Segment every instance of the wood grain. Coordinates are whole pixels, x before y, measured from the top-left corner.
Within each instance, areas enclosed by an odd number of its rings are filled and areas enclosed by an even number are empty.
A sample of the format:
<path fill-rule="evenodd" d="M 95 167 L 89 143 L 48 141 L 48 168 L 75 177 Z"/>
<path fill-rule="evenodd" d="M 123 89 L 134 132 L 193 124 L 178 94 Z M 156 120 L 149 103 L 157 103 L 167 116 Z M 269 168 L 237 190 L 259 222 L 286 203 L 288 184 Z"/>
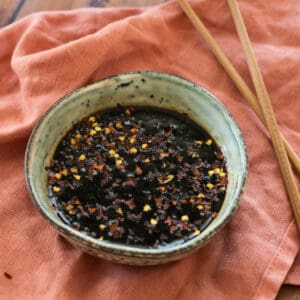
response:
<path fill-rule="evenodd" d="M 54 1 L 48 0 L 50 1 L 44 0 L 25 0 L 24 3 L 17 16 L 16 19 L 19 19 L 27 15 L 35 12 L 44 11 L 65 10 L 80 8 L 89 6 L 89 1 L 85 0 L 52 0 Z"/>
<path fill-rule="evenodd" d="M 152 5 L 160 3 L 165 2 L 165 0 L 62 0 L 0 0 L 0 28 L 19 19 L 22 17 L 32 13 L 44 10 L 66 10 L 79 8 L 84 7 L 105 7 L 128 6 L 139 6 Z M 300 287 L 287 285 L 281 288 L 276 299 L 279 300 L 300 300 Z"/>
<path fill-rule="evenodd" d="M 7 25 L 25 16 L 35 12 L 44 11 L 66 10 L 75 9 L 83 7 L 111 7 L 128 6 L 126 7 L 135 6 L 146 6 L 158 4 L 167 1 L 165 0 L 63 0 L 21 0 L 0 0 L 0 27 Z"/>
<path fill-rule="evenodd" d="M 0 0 L 0 27 L 2 27 L 14 20 L 12 20 L 12 16 L 16 13 L 16 14 L 18 13 L 17 8 L 18 10 L 18 6 L 21 1 L 19 0 Z"/>
<path fill-rule="evenodd" d="M 276 298 L 276 300 L 300 300 L 300 287 L 296 286 L 286 285 L 284 286 L 282 286 Z"/>

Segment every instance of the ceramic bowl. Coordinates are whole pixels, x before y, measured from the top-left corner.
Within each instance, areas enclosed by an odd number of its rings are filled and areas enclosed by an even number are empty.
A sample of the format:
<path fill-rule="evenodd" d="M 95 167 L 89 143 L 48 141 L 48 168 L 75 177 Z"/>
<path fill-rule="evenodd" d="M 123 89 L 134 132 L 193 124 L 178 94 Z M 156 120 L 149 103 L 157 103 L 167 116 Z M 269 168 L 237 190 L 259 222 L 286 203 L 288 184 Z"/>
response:
<path fill-rule="evenodd" d="M 195 251 L 215 235 L 228 221 L 236 209 L 241 197 L 247 174 L 247 157 L 244 140 L 236 123 L 224 106 L 211 94 L 203 88 L 193 83 L 173 75 L 153 72 L 132 72 L 115 76 L 100 81 L 74 91 L 55 103 L 43 116 L 32 132 L 26 151 L 25 164 L 27 187 L 33 202 L 42 215 L 68 240 L 77 247 L 90 254 L 116 262 L 139 265 L 151 265 L 163 263 L 179 259 Z M 174 243 L 162 248 L 154 249 L 138 246 L 132 246 L 109 241 L 101 241 L 87 236 L 64 224 L 50 207 L 50 202 L 47 195 L 47 174 L 45 169 L 54 153 L 59 142 L 73 125 L 84 117 L 98 111 L 116 106 L 118 102 L 122 105 L 154 106 L 188 114 L 189 118 L 206 129 L 220 146 L 227 159 L 228 185 L 224 202 L 218 215 L 200 235 L 184 243 Z"/>

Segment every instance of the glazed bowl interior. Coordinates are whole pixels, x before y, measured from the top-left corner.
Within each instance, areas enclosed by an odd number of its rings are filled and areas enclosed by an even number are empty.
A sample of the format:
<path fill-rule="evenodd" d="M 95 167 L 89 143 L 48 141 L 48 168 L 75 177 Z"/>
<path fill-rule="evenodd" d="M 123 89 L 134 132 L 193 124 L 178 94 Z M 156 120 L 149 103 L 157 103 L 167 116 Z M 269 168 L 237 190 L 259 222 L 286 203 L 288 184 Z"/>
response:
<path fill-rule="evenodd" d="M 203 244 L 226 223 L 238 205 L 247 173 L 247 158 L 244 142 L 238 127 L 223 105 L 204 89 L 190 82 L 175 76 L 161 73 L 149 72 L 134 72 L 115 76 L 95 83 L 75 91 L 54 104 L 42 118 L 34 130 L 27 148 L 25 165 L 28 188 L 34 203 L 46 219 L 73 242 L 80 241 L 107 252 L 112 251 L 122 253 L 123 250 L 131 255 L 147 257 L 172 255 L 188 252 Z M 188 117 L 208 131 L 220 146 L 227 160 L 228 184 L 225 198 L 217 218 L 198 236 L 184 243 L 173 243 L 165 247 L 157 249 L 119 244 L 115 242 L 96 240 L 77 231 L 64 224 L 54 211 L 50 209 L 50 202 L 47 195 L 47 175 L 45 168 L 49 164 L 59 142 L 75 123 L 79 122 L 82 118 L 100 110 L 114 107 L 119 103 L 125 106 L 129 105 L 150 106 L 162 108 L 188 114 Z"/>

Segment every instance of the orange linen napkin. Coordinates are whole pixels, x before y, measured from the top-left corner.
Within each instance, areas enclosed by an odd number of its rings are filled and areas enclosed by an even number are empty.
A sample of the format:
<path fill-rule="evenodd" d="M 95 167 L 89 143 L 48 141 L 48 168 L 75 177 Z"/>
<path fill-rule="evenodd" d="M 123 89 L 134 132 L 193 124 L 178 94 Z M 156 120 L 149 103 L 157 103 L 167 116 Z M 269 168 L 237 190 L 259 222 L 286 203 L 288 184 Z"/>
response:
<path fill-rule="evenodd" d="M 0 31 L 0 269 L 0 299 L 230 299 L 269 299 L 275 296 L 291 267 L 299 248 L 298 235 L 273 150 L 263 125 L 245 102 L 176 3 L 172 1 L 155 7 L 140 9 L 84 9 L 67 12 L 41 13 L 30 16 Z M 218 97 L 234 116 L 241 128 L 247 143 L 250 161 L 250 171 L 243 199 L 234 217 L 211 241 L 194 254 L 178 262 L 152 267 L 135 267 L 115 264 L 87 255 L 76 249 L 63 239 L 41 216 L 30 201 L 25 185 L 23 164 L 25 147 L 30 133 L 40 117 L 55 101 L 72 90 L 114 74 L 131 70 L 153 70 L 176 74 L 202 85 Z M 297 11 L 299 5 L 297 0 L 284 1 L 274 0 L 271 5 L 263 0 L 241 1 L 240 6 L 282 130 L 287 138 L 300 153 L 300 108 L 298 99 L 300 92 L 300 15 Z M 225 0 L 192 0 L 192 5 L 249 84 L 250 79 L 244 57 Z M 298 263 L 288 277 L 289 282 L 300 284 L 300 276 L 297 270 Z"/>

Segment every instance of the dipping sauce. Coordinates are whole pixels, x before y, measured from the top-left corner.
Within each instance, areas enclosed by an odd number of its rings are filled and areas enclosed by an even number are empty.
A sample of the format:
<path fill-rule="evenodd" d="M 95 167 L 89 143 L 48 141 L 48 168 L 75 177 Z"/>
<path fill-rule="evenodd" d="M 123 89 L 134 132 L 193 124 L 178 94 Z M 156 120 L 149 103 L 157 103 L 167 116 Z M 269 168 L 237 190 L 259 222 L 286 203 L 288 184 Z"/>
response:
<path fill-rule="evenodd" d="M 208 133 L 185 116 L 176 112 L 146 107 L 119 107 L 93 114 L 74 125 L 59 144 L 48 169 L 48 191 L 53 207 L 62 220 L 71 227 L 96 239 L 113 241 L 156 248 L 177 240 L 184 242 L 200 234 L 217 215 L 224 199 L 227 182 L 226 161 L 220 148 Z"/>

